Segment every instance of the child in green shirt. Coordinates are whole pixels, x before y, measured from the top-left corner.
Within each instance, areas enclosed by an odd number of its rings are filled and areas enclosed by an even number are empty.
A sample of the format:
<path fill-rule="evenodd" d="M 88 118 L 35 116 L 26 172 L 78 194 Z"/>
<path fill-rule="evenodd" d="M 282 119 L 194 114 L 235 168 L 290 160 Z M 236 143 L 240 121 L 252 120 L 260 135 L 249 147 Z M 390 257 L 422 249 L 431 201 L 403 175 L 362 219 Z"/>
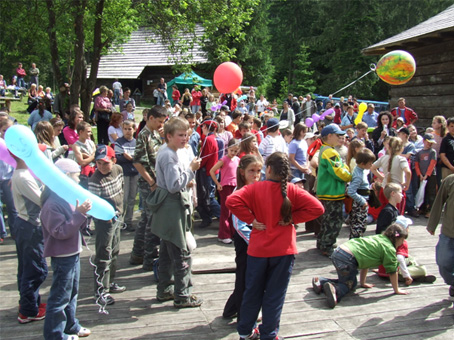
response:
<path fill-rule="evenodd" d="M 368 268 L 377 268 L 380 264 L 384 266 L 388 274 L 395 294 L 406 295 L 407 291 L 399 290 L 398 283 L 398 276 L 397 272 L 398 262 L 396 254 L 396 249 L 402 245 L 408 234 L 406 230 L 397 224 L 393 224 L 387 228 L 383 234 L 360 238 L 356 238 L 352 239 L 338 247 L 333 253 L 331 257 L 333 263 L 338 273 L 338 279 L 329 279 L 321 277 L 314 277 L 312 283 L 314 291 L 319 294 L 323 291 L 327 298 L 328 306 L 333 309 L 341 299 L 348 293 L 356 288 L 358 269 L 360 269 L 360 285 L 364 288 L 372 288 L 373 284 L 367 284 L 366 279 Z"/>

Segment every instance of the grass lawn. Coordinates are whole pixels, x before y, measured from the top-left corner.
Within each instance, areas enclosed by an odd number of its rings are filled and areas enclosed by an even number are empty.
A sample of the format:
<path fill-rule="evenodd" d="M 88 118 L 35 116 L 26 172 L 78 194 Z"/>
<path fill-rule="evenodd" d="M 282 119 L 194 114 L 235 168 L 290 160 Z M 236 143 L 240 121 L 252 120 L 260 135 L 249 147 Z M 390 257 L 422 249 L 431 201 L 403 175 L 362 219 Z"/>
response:
<path fill-rule="evenodd" d="M 28 126 L 27 122 L 30 115 L 27 111 L 27 106 L 28 108 L 26 97 L 27 96 L 23 96 L 21 101 L 11 101 L 11 111 L 10 115 L 17 119 L 18 123 L 22 125 Z M 137 107 L 135 111 L 135 117 L 137 126 L 142 119 L 142 112 L 145 107 Z M 95 125 L 92 128 L 93 137 L 95 142 L 97 141 L 97 129 Z"/>
<path fill-rule="evenodd" d="M 12 101 L 11 106 L 11 110 L 10 115 L 17 119 L 18 123 L 22 125 L 28 126 L 27 122 L 30 115 L 26 110 L 28 106 L 27 103 L 26 97 L 23 97 L 21 101 Z M 135 111 L 135 118 L 137 126 L 142 119 L 142 112 L 145 107 L 137 107 Z M 92 127 L 93 138 L 96 143 L 97 140 L 97 130 L 96 125 Z M 138 199 L 136 199 L 136 203 L 134 211 L 138 211 Z"/>

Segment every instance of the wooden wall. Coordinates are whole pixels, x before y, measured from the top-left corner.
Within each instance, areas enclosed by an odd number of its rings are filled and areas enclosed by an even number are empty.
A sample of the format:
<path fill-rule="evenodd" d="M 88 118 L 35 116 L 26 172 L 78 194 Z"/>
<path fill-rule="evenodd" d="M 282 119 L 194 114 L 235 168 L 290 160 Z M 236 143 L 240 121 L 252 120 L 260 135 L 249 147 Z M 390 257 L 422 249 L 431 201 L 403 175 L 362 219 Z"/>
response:
<path fill-rule="evenodd" d="M 424 46 L 420 46 L 412 48 L 406 47 L 402 47 L 414 56 L 416 63 L 416 71 L 414 76 L 408 83 L 398 86 L 392 86 L 389 93 L 391 98 L 390 103 L 391 108 L 397 106 L 398 98 L 403 97 L 406 99 L 406 105 L 414 110 L 420 118 L 416 125 L 420 127 L 425 127 L 430 126 L 432 117 L 438 115 L 442 115 L 446 117 L 454 117 L 454 37 L 450 37 L 436 42 L 427 41 Z"/>

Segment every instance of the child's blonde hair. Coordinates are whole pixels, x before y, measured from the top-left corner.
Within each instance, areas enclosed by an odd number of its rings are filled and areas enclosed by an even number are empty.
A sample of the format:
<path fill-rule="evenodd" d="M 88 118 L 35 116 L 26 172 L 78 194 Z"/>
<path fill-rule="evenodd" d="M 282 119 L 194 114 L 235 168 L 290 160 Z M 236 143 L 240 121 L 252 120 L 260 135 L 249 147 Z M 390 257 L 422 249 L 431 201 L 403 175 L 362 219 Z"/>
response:
<path fill-rule="evenodd" d="M 182 119 L 178 117 L 172 117 L 168 122 L 164 124 L 164 134 L 165 142 L 169 144 L 169 141 L 167 135 L 169 134 L 173 136 L 174 135 L 176 131 L 181 131 L 179 130 L 187 131 L 189 128 L 189 123 L 184 119 Z"/>
<path fill-rule="evenodd" d="M 358 139 L 355 139 L 351 141 L 348 147 L 347 158 L 347 164 L 350 169 L 351 167 L 351 160 L 354 158 L 356 158 L 356 153 L 357 153 L 356 149 L 362 147 L 366 146 L 365 145 L 362 141 Z"/>
<path fill-rule="evenodd" d="M 389 146 L 388 151 L 390 158 L 389 156 L 388 169 L 388 183 L 391 182 L 391 175 L 392 163 L 395 156 L 402 152 L 403 148 L 403 142 L 400 138 L 396 137 L 390 137 L 389 142 Z"/>
<path fill-rule="evenodd" d="M 50 122 L 46 121 L 41 121 L 36 124 L 36 126 L 34 132 L 36 136 L 38 143 L 45 144 L 53 148 L 54 148 L 54 131 L 52 126 Z"/>
<path fill-rule="evenodd" d="M 437 121 L 440 125 L 441 123 L 440 133 L 440 137 L 445 137 L 446 135 L 447 125 L 447 121 L 445 117 L 440 115 L 433 117 L 433 121 Z"/>
<path fill-rule="evenodd" d="M 127 127 L 132 126 L 135 131 L 136 128 L 135 123 L 131 120 L 129 119 L 127 119 L 123 121 L 121 125 L 123 126 L 121 127 L 129 126 Z"/>
<path fill-rule="evenodd" d="M 397 183 L 388 183 L 385 187 L 383 191 L 384 196 L 389 200 L 391 197 L 392 192 L 400 192 L 402 189 L 401 185 Z"/>

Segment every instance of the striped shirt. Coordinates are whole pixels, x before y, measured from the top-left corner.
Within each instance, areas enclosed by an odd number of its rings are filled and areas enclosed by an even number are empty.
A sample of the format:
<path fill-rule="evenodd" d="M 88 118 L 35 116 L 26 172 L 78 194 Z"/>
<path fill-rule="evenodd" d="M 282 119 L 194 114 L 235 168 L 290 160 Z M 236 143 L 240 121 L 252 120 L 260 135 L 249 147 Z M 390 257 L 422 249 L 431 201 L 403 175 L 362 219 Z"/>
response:
<path fill-rule="evenodd" d="M 109 174 L 103 175 L 98 169 L 89 179 L 89 191 L 94 194 L 104 199 L 110 203 L 114 208 L 117 211 L 121 214 L 123 209 L 124 194 L 123 189 L 123 171 L 120 166 L 115 164 Z"/>

